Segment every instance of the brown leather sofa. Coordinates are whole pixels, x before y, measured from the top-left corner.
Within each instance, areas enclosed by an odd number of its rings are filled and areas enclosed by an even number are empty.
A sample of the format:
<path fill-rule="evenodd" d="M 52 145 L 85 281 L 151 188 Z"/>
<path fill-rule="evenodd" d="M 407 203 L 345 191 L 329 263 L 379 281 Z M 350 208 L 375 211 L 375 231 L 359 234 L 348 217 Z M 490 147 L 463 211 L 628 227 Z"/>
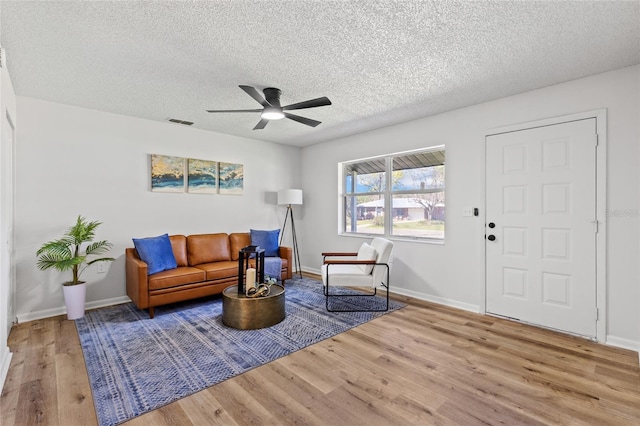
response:
<path fill-rule="evenodd" d="M 154 307 L 220 293 L 227 287 L 238 283 L 238 263 L 239 251 L 251 243 L 249 233 L 215 233 L 217 234 L 179 235 L 170 236 L 171 245 L 177 264 L 177 268 L 148 275 L 146 263 L 140 259 L 135 248 L 126 248 L 126 282 L 127 294 L 139 309 L 149 309 L 150 318 L 154 318 Z M 288 247 L 279 247 L 279 254 L 282 261 L 281 282 L 292 278 L 292 250 Z"/>

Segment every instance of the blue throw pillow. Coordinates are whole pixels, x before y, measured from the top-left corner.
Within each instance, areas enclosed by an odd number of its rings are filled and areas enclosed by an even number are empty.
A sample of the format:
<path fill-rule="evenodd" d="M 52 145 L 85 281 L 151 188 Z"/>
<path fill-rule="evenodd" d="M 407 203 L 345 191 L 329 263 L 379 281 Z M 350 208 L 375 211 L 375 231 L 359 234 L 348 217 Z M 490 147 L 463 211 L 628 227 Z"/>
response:
<path fill-rule="evenodd" d="M 265 250 L 265 256 L 270 257 L 279 256 L 279 243 L 278 241 L 280 229 L 272 230 L 255 230 L 251 229 L 250 232 L 251 241 L 251 245 L 261 246 L 259 247 Z"/>
<path fill-rule="evenodd" d="M 168 234 L 165 234 L 160 236 L 147 238 L 136 239 L 132 239 L 139 256 L 148 266 L 148 275 L 154 274 L 166 270 L 175 269 L 177 265 Z"/>

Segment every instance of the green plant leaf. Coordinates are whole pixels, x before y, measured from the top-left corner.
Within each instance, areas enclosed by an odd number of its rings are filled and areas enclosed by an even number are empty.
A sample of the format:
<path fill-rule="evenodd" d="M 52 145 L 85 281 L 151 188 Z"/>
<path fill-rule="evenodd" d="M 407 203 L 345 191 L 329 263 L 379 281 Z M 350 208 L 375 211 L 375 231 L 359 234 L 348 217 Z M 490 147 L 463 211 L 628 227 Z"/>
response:
<path fill-rule="evenodd" d="M 59 271 L 72 271 L 72 284 L 76 284 L 80 282 L 80 276 L 86 267 L 95 262 L 113 261 L 113 258 L 104 258 L 89 260 L 89 256 L 94 256 L 106 253 L 113 245 L 106 240 L 95 242 L 92 241 L 95 236 L 95 230 L 102 223 L 98 221 L 89 222 L 83 216 L 79 215 L 76 220 L 76 223 L 70 228 L 66 232 L 60 239 L 47 242 L 36 252 L 38 259 L 37 266 L 42 270 L 53 268 Z M 80 254 L 81 245 L 87 243 L 84 255 Z"/>
<path fill-rule="evenodd" d="M 87 266 L 91 265 L 95 263 L 102 262 L 108 262 L 115 261 L 115 258 L 98 258 L 100 259 L 95 259 L 91 261 L 87 262 Z"/>
<path fill-rule="evenodd" d="M 87 246 L 86 251 L 86 255 L 97 255 L 102 254 L 108 251 L 112 246 L 112 244 L 106 241 L 100 241 L 98 242 L 94 242 Z"/>
<path fill-rule="evenodd" d="M 60 271 L 65 271 L 72 270 L 74 266 L 82 264 L 86 258 L 85 256 L 74 257 L 62 256 L 58 256 L 54 254 L 44 254 L 39 257 L 38 263 L 38 267 L 43 270 L 53 268 Z"/>

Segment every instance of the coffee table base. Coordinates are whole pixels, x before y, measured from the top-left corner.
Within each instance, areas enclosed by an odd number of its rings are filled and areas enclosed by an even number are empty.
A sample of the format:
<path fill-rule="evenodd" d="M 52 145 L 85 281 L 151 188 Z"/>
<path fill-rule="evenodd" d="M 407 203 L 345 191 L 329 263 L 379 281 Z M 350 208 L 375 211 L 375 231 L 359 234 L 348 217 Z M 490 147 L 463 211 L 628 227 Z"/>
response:
<path fill-rule="evenodd" d="M 223 314 L 222 316 L 223 324 L 229 327 L 246 330 L 256 329 L 268 327 L 276 324 L 282 321 L 285 317 L 285 291 L 283 285 L 273 284 L 269 295 L 265 297 L 250 298 L 243 295 L 238 295 L 238 289 L 237 285 L 226 288 L 222 293 L 223 305 Z"/>

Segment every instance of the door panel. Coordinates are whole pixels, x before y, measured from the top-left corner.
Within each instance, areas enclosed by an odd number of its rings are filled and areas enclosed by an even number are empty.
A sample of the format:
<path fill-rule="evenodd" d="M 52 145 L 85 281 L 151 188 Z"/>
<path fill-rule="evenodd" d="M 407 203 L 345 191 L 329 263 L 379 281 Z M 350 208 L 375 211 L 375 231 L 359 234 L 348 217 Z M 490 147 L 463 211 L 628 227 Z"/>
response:
<path fill-rule="evenodd" d="M 486 140 L 486 191 L 487 221 L 495 224 L 494 228 L 487 227 L 486 232 L 496 238 L 486 239 L 486 294 L 487 312 L 590 337 L 596 337 L 596 119 L 587 119 L 490 136 Z"/>

